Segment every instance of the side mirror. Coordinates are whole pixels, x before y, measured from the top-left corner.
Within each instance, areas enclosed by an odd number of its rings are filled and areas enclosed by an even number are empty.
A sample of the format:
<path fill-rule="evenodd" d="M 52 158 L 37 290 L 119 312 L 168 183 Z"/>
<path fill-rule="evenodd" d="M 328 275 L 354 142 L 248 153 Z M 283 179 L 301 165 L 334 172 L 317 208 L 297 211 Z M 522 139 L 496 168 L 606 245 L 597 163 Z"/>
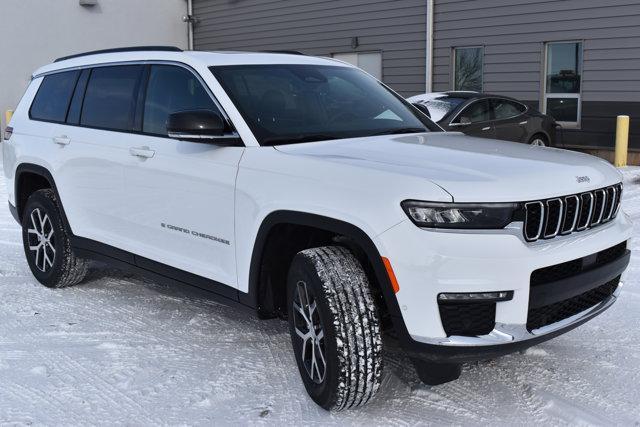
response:
<path fill-rule="evenodd" d="M 462 116 L 457 122 L 449 124 L 451 125 L 449 126 L 464 126 L 472 124 L 471 120 L 467 117 L 466 116 Z"/>
<path fill-rule="evenodd" d="M 240 139 L 237 134 L 228 132 L 227 126 L 219 113 L 209 110 L 189 110 L 170 114 L 167 123 L 167 130 L 169 138 L 192 141 L 194 142 L 213 143 L 225 145 L 236 145 Z"/>
<path fill-rule="evenodd" d="M 412 105 L 428 117 L 431 118 L 431 115 L 429 109 L 425 105 L 418 103 L 413 103 Z"/>

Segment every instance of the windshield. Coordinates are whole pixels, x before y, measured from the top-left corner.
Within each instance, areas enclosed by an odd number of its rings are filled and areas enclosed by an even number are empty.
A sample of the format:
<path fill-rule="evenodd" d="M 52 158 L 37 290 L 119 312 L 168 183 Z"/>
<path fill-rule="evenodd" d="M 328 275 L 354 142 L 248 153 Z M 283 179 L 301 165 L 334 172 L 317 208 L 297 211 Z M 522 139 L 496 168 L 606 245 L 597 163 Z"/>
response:
<path fill-rule="evenodd" d="M 427 107 L 431 115 L 431 119 L 435 121 L 439 121 L 455 109 L 458 108 L 456 107 L 468 99 L 460 98 L 445 96 L 437 98 L 419 102 Z"/>
<path fill-rule="evenodd" d="M 440 129 L 403 100 L 395 95 L 376 80 L 358 69 L 340 66 L 294 65 L 270 65 L 239 65 L 210 67 L 212 72 L 240 112 L 261 145 L 275 145 L 377 135 L 425 132 Z"/>

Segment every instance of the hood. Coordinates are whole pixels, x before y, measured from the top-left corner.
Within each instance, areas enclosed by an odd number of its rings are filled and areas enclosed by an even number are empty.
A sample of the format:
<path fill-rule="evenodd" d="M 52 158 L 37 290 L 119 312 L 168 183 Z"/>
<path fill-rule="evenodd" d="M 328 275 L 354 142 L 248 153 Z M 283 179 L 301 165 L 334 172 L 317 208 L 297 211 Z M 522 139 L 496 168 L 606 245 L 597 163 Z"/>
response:
<path fill-rule="evenodd" d="M 455 202 L 496 202 L 536 200 L 577 193 L 614 184 L 622 180 L 618 171 L 605 161 L 594 156 L 558 149 L 471 137 L 455 132 L 440 132 L 406 135 L 370 137 L 276 146 L 280 152 L 301 156 L 308 156 L 328 162 L 335 162 L 390 173 L 423 178 L 441 187 L 451 194 Z"/>

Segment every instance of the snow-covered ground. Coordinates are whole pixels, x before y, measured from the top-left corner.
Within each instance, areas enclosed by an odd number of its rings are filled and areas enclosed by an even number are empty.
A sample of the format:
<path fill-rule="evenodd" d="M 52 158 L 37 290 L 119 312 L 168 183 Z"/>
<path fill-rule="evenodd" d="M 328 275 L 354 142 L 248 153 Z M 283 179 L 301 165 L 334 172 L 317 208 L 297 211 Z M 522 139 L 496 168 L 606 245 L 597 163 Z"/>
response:
<path fill-rule="evenodd" d="M 286 325 L 279 321 L 261 321 L 232 309 L 132 276 L 97 266 L 85 284 L 65 290 L 50 290 L 38 284 L 32 277 L 23 256 L 19 229 L 6 208 L 6 186 L 0 177 L 0 424 L 47 424 L 51 425 L 110 424 L 231 424 L 263 423 L 284 425 L 331 424 L 385 425 L 430 424 L 607 424 L 640 425 L 640 259 L 635 251 L 620 300 L 606 313 L 574 331 L 522 353 L 510 355 L 497 360 L 465 366 L 461 380 L 436 387 L 422 385 L 407 362 L 396 356 L 387 358 L 382 393 L 364 409 L 327 414 L 307 398 L 292 357 Z M 637 223 L 640 216 L 640 169 L 625 169 L 625 210 Z"/>

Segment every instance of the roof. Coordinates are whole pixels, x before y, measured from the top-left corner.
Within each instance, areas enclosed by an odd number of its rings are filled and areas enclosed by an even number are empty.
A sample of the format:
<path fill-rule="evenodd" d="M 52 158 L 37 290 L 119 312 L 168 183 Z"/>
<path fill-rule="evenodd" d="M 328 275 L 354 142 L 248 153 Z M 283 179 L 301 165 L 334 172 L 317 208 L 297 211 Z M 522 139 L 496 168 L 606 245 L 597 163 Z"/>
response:
<path fill-rule="evenodd" d="M 407 99 L 408 101 L 413 103 L 420 102 L 425 102 L 436 99 L 449 97 L 454 98 L 459 98 L 467 100 L 471 99 L 494 98 L 500 98 L 512 100 L 519 102 L 517 99 L 507 96 L 471 91 L 448 91 L 446 92 L 434 92 L 415 95 Z"/>
<path fill-rule="evenodd" d="M 102 53 L 98 52 L 65 58 L 61 58 L 56 62 L 43 66 L 34 72 L 33 76 L 49 73 L 64 69 L 85 67 L 93 65 L 121 62 L 146 61 L 166 61 L 181 62 L 192 66 L 243 65 L 274 64 L 296 64 L 346 66 L 351 67 L 350 65 L 334 59 L 302 55 L 294 53 L 244 52 L 236 51 L 218 51 L 214 52 L 194 51 L 171 51 L 148 50 L 141 51 L 129 50 L 123 51 Z"/>

